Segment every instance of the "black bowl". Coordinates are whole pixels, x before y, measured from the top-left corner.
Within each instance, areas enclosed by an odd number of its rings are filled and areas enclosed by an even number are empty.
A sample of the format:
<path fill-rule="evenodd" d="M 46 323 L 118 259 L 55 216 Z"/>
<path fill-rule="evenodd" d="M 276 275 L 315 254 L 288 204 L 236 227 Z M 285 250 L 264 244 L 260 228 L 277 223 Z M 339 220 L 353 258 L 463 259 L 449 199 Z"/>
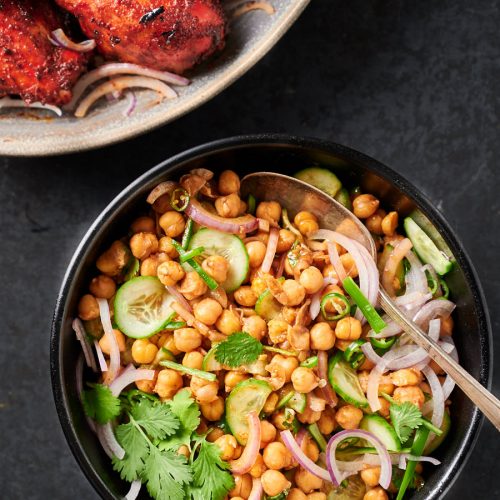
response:
<path fill-rule="evenodd" d="M 456 331 L 454 335 L 462 366 L 485 386 L 489 386 L 492 369 L 492 340 L 485 300 L 474 269 L 453 231 L 439 213 L 419 191 L 394 171 L 372 159 L 351 149 L 326 141 L 278 135 L 252 135 L 221 140 L 197 147 L 169 159 L 147 172 L 119 194 L 94 222 L 77 249 L 69 266 L 58 297 L 51 333 L 51 376 L 56 407 L 65 436 L 77 460 L 88 479 L 103 498 L 110 499 L 122 497 L 128 487 L 112 469 L 109 459 L 103 453 L 97 440 L 87 425 L 77 395 L 75 381 L 75 365 L 80 349 L 70 325 L 78 299 L 86 288 L 98 253 L 116 238 L 126 233 L 132 217 L 146 209 L 145 199 L 149 191 L 161 181 L 171 177 L 178 178 L 183 172 L 196 167 L 205 167 L 212 170 L 235 169 L 239 174 L 267 170 L 290 174 L 303 167 L 315 164 L 333 168 L 344 183 L 359 183 L 368 191 L 377 195 L 385 205 L 393 207 L 403 214 L 418 208 L 435 228 L 459 265 L 447 278 L 458 307 L 455 314 Z M 443 464 L 435 469 L 427 469 L 425 487 L 411 497 L 417 499 L 434 499 L 444 496 L 468 458 L 477 437 L 482 419 L 481 414 L 460 391 L 456 390 L 452 397 L 452 431 L 444 443 L 434 454 Z"/>

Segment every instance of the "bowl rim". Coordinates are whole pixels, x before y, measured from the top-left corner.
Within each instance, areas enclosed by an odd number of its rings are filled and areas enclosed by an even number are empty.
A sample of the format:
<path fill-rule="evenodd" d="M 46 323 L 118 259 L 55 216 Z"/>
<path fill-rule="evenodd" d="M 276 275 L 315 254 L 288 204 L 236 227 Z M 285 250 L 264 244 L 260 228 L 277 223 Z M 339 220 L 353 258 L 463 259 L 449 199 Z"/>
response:
<path fill-rule="evenodd" d="M 481 363 L 479 381 L 490 390 L 492 382 L 493 352 L 492 332 L 487 304 L 482 287 L 470 258 L 453 230 L 440 213 L 423 193 L 396 171 L 370 157 L 351 148 L 324 139 L 271 133 L 240 135 L 216 140 L 190 148 L 167 159 L 148 170 L 122 190 L 103 210 L 95 220 L 82 238 L 69 263 L 57 297 L 52 323 L 50 339 L 50 373 L 54 400 L 59 420 L 67 442 L 82 471 L 96 491 L 105 499 L 114 499 L 101 477 L 96 472 L 78 439 L 76 430 L 72 423 L 60 368 L 60 332 L 65 311 L 66 298 L 73 278 L 80 260 L 92 244 L 95 236 L 101 226 L 134 191 L 169 169 L 185 162 L 217 152 L 257 146 L 280 147 L 294 147 L 324 151 L 361 165 L 390 182 L 416 202 L 446 240 L 455 254 L 459 251 L 462 268 L 465 272 L 468 285 L 472 291 L 474 308 L 478 315 L 478 323 L 483 326 L 479 332 L 481 344 L 480 349 Z M 446 468 L 446 472 L 428 499 L 444 498 L 465 465 L 477 440 L 484 418 L 476 406 L 472 411 L 472 417 L 456 454 Z"/>

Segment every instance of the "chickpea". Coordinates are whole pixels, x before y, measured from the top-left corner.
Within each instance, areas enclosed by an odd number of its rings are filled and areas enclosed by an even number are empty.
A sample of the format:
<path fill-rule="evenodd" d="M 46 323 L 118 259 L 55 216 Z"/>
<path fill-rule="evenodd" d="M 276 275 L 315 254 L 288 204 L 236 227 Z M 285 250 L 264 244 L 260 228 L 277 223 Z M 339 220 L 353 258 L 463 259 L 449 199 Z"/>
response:
<path fill-rule="evenodd" d="M 276 470 L 266 470 L 261 477 L 262 486 L 265 493 L 269 496 L 275 496 L 279 494 L 285 490 L 290 488 L 291 484 L 282 473 Z"/>
<path fill-rule="evenodd" d="M 359 275 L 358 270 L 356 266 L 355 262 L 350 253 L 346 253 L 340 256 L 340 261 L 342 264 L 348 276 L 355 278 Z"/>
<path fill-rule="evenodd" d="M 124 352 L 126 348 L 126 342 L 125 337 L 121 331 L 114 329 L 113 334 L 118 344 L 120 352 Z M 108 334 L 104 334 L 99 341 L 99 344 L 103 353 L 109 355 L 111 354 L 111 349 L 108 338 Z"/>
<path fill-rule="evenodd" d="M 265 448 L 270 443 L 275 440 L 277 431 L 273 424 L 265 420 L 261 420 L 261 438 L 260 449 Z"/>
<path fill-rule="evenodd" d="M 167 369 L 159 370 L 158 376 L 154 390 L 161 398 L 170 399 L 176 394 L 178 390 L 182 388 L 183 384 L 183 380 L 181 374 L 174 370 Z"/>
<path fill-rule="evenodd" d="M 308 497 L 299 488 L 292 488 L 289 492 L 288 497 L 287 495 L 287 500 L 307 500 Z"/>
<path fill-rule="evenodd" d="M 237 303 L 242 306 L 247 307 L 254 307 L 257 301 L 258 297 L 257 295 L 250 286 L 242 286 L 234 292 L 234 298 Z"/>
<path fill-rule="evenodd" d="M 215 422 L 221 418 L 224 411 L 224 400 L 219 396 L 215 400 L 209 403 L 200 404 L 201 413 L 205 418 L 211 422 Z"/>
<path fill-rule="evenodd" d="M 298 227 L 299 231 L 304 235 L 307 236 L 312 234 L 319 230 L 319 223 L 313 220 L 305 220 L 299 224 Z"/>
<path fill-rule="evenodd" d="M 218 438 L 214 443 L 220 448 L 221 452 L 220 459 L 227 461 L 233 459 L 234 452 L 238 445 L 236 439 L 233 435 L 229 434 L 225 434 Z"/>
<path fill-rule="evenodd" d="M 320 411 L 313 411 L 308 407 L 306 407 L 305 411 L 297 415 L 298 420 L 302 423 L 307 424 L 312 424 L 318 422 L 321 416 L 322 412 Z"/>
<path fill-rule="evenodd" d="M 318 492 L 313 492 L 308 495 L 307 496 L 307 500 L 327 500 L 327 497 L 325 493 L 323 492 Z"/>
<path fill-rule="evenodd" d="M 181 445 L 177 451 L 177 454 L 185 456 L 187 458 L 189 458 L 190 454 L 190 450 L 189 449 L 186 445 Z"/>
<path fill-rule="evenodd" d="M 246 248 L 248 253 L 249 259 L 249 263 L 250 267 L 255 268 L 260 266 L 263 262 L 267 247 L 263 242 L 259 241 L 251 241 L 246 244 Z"/>
<path fill-rule="evenodd" d="M 290 425 L 290 420 L 285 416 L 285 412 L 283 411 L 278 411 L 273 414 L 271 418 L 273 424 L 278 430 L 282 431 L 288 429 Z"/>
<path fill-rule="evenodd" d="M 154 388 L 156 384 L 158 373 L 159 372 L 155 371 L 154 378 L 151 380 L 139 380 L 135 381 L 135 384 L 138 389 L 144 392 L 151 394 L 154 392 Z"/>
<path fill-rule="evenodd" d="M 314 325 L 310 330 L 311 348 L 315 350 L 322 350 L 326 351 L 331 349 L 334 347 L 336 338 L 333 330 L 327 322 L 319 322 Z"/>
<path fill-rule="evenodd" d="M 296 306 L 300 304 L 304 300 L 306 292 L 304 287 L 298 282 L 292 279 L 288 279 L 283 282 L 282 288 L 286 296 L 286 303 L 283 305 L 292 306 Z"/>
<path fill-rule="evenodd" d="M 306 456 L 312 460 L 314 462 L 318 461 L 319 455 L 319 448 L 315 442 L 310 438 L 306 436 L 302 444 L 302 448 Z M 294 464 L 295 466 L 298 464 Z"/>
<path fill-rule="evenodd" d="M 196 271 L 187 272 L 185 276 L 181 282 L 179 288 L 178 287 L 179 292 L 183 294 L 187 300 L 192 300 L 203 295 L 207 292 L 208 288 L 205 282 L 199 275 Z"/>
<path fill-rule="evenodd" d="M 184 217 L 181 213 L 174 211 L 167 211 L 160 217 L 159 222 L 160 227 L 162 228 L 166 236 L 174 238 L 182 234 L 185 228 L 185 221 Z"/>
<path fill-rule="evenodd" d="M 335 418 L 338 423 L 342 428 L 347 429 L 357 429 L 363 417 L 363 413 L 362 410 L 352 405 L 345 405 L 337 410 Z"/>
<path fill-rule="evenodd" d="M 380 405 L 379 414 L 385 418 L 389 417 L 390 413 L 390 404 L 386 399 L 382 397 L 378 397 L 379 403 Z"/>
<path fill-rule="evenodd" d="M 278 354 L 273 357 L 272 362 L 274 364 L 278 364 L 282 368 L 285 379 L 286 382 L 290 382 L 293 372 L 299 367 L 299 362 L 297 358 L 292 356 L 283 356 Z"/>
<path fill-rule="evenodd" d="M 300 211 L 295 215 L 294 220 L 294 224 L 297 226 L 303 222 L 308 220 L 312 220 L 316 222 L 317 222 L 317 218 L 315 215 L 308 211 Z"/>
<path fill-rule="evenodd" d="M 243 381 L 249 378 L 249 374 L 242 373 L 235 371 L 228 371 L 225 375 L 224 380 L 225 388 L 226 392 L 230 392 L 238 383 Z"/>
<path fill-rule="evenodd" d="M 384 234 L 382 227 L 382 221 L 386 215 L 385 211 L 379 208 L 375 212 L 374 214 L 369 217 L 365 220 L 365 224 L 368 230 L 373 234 L 380 235 Z"/>
<path fill-rule="evenodd" d="M 206 258 L 202 263 L 202 267 L 213 279 L 219 283 L 223 283 L 227 278 L 229 267 L 229 262 L 222 256 L 217 255 L 213 255 Z"/>
<path fill-rule="evenodd" d="M 217 439 L 224 435 L 224 431 L 220 428 L 218 427 L 214 427 L 207 435 L 207 441 L 214 443 Z"/>
<path fill-rule="evenodd" d="M 260 478 L 267 468 L 266 467 L 263 458 L 261 454 L 258 454 L 255 462 L 249 472 L 252 477 L 255 478 Z"/>
<path fill-rule="evenodd" d="M 240 188 L 240 180 L 238 175 L 234 171 L 228 170 L 224 170 L 220 175 L 218 183 L 218 191 L 223 195 L 227 195 L 238 192 Z"/>
<path fill-rule="evenodd" d="M 157 252 L 159 246 L 157 237 L 152 233 L 148 233 L 142 232 L 134 234 L 130 240 L 130 248 L 134 257 L 135 257 L 141 260 L 147 258 L 153 253 Z"/>
<path fill-rule="evenodd" d="M 311 369 L 304 367 L 299 367 L 292 372 L 291 380 L 294 388 L 297 392 L 306 394 L 310 392 L 318 386 L 319 379 Z"/>
<path fill-rule="evenodd" d="M 296 239 L 296 235 L 288 229 L 280 229 L 279 234 L 277 248 L 277 253 L 281 253 L 289 251 L 294 243 Z"/>
<path fill-rule="evenodd" d="M 275 344 L 283 342 L 287 339 L 288 323 L 280 319 L 273 319 L 268 322 L 268 335 L 271 341 Z"/>
<path fill-rule="evenodd" d="M 454 323 L 453 318 L 450 316 L 446 317 L 441 317 L 440 332 L 440 336 L 451 336 L 452 334 Z"/>
<path fill-rule="evenodd" d="M 185 276 L 185 272 L 181 265 L 177 261 L 169 260 L 160 264 L 157 269 L 157 276 L 160 281 L 163 285 L 170 286 L 174 285 Z"/>
<path fill-rule="evenodd" d="M 350 340 L 346 340 L 336 339 L 335 346 L 338 349 L 342 351 L 344 351 L 348 348 L 351 343 L 351 341 Z"/>
<path fill-rule="evenodd" d="M 296 485 L 306 494 L 310 493 L 314 490 L 321 488 L 323 485 L 323 480 L 301 467 L 296 469 L 294 477 Z"/>
<path fill-rule="evenodd" d="M 281 217 L 281 207 L 278 202 L 272 201 L 267 202 L 262 202 L 258 204 L 256 211 L 256 217 L 266 220 L 270 222 L 277 223 Z"/>
<path fill-rule="evenodd" d="M 390 376 L 392 383 L 397 386 L 406 386 L 419 385 L 422 381 L 422 375 L 420 371 L 416 369 L 411 368 L 409 369 L 401 369 L 391 373 Z"/>
<path fill-rule="evenodd" d="M 227 196 L 223 196 L 216 199 L 214 204 L 217 212 L 219 216 L 227 218 L 232 218 L 237 217 L 240 211 L 240 207 L 241 201 L 239 195 L 234 193 Z"/>
<path fill-rule="evenodd" d="M 293 325 L 297 316 L 297 310 L 296 308 L 284 306 L 281 311 L 281 318 L 285 321 L 290 325 Z"/>
<path fill-rule="evenodd" d="M 104 274 L 111 277 L 119 275 L 128 263 L 130 258 L 130 253 L 127 247 L 120 241 L 116 241 L 96 260 L 96 267 Z"/>
<path fill-rule="evenodd" d="M 291 458 L 290 454 L 284 444 L 280 442 L 270 442 L 264 449 L 263 454 L 263 458 L 264 462 L 268 469 L 279 470 L 285 467 Z"/>
<path fill-rule="evenodd" d="M 338 276 L 336 271 L 333 265 L 331 264 L 329 264 L 324 266 L 322 273 L 324 277 L 328 277 L 336 279 L 338 279 Z"/>
<path fill-rule="evenodd" d="M 363 194 L 358 196 L 354 199 L 352 203 L 353 207 L 353 211 L 356 216 L 361 219 L 365 219 L 373 215 L 379 206 L 379 201 L 373 195 L 369 194 Z"/>
<path fill-rule="evenodd" d="M 267 325 L 264 319 L 259 316 L 255 315 L 243 319 L 243 330 L 249 334 L 256 339 L 260 340 L 266 335 L 267 331 Z"/>
<path fill-rule="evenodd" d="M 158 351 L 158 349 L 156 345 L 152 343 L 147 339 L 136 339 L 132 345 L 132 356 L 135 363 L 142 364 L 148 364 L 153 362 Z"/>
<path fill-rule="evenodd" d="M 193 376 L 190 383 L 190 387 L 196 399 L 201 405 L 205 405 L 213 402 L 217 400 L 217 394 L 219 387 L 216 381 L 212 382 Z"/>
<path fill-rule="evenodd" d="M 310 266 L 301 273 L 299 280 L 300 283 L 308 294 L 313 294 L 319 291 L 323 286 L 323 276 L 320 270 L 316 267 Z"/>
<path fill-rule="evenodd" d="M 154 219 L 146 216 L 142 216 L 134 220 L 131 226 L 131 232 L 135 234 L 136 233 L 144 232 L 145 233 L 155 233 L 156 229 L 156 225 Z"/>
<path fill-rule="evenodd" d="M 92 320 L 96 319 L 100 317 L 100 312 L 97 300 L 93 295 L 87 294 L 82 296 L 79 302 L 78 307 L 78 315 L 83 321 Z"/>
<path fill-rule="evenodd" d="M 394 391 L 394 385 L 391 380 L 390 376 L 385 375 L 380 378 L 379 389 L 379 395 L 385 393 L 391 395 Z M 363 392 L 367 392 L 369 372 L 365 370 L 358 372 L 358 379 Z"/>
<path fill-rule="evenodd" d="M 398 225 L 398 212 L 392 211 L 387 214 L 383 219 L 381 225 L 383 232 L 386 236 L 392 236 L 395 232 Z"/>
<path fill-rule="evenodd" d="M 258 297 L 267 289 L 267 285 L 265 281 L 262 277 L 263 276 L 256 276 L 251 279 L 251 288 L 252 290 L 256 295 Z"/>
<path fill-rule="evenodd" d="M 358 319 L 348 316 L 339 320 L 335 328 L 335 334 L 338 339 L 344 340 L 348 340 L 352 341 L 360 338 L 362 330 L 361 322 Z"/>
<path fill-rule="evenodd" d="M 327 435 L 332 433 L 336 427 L 336 423 L 335 416 L 332 410 L 326 410 L 322 412 L 322 413 L 320 418 L 318 422 L 318 426 L 322 434 Z"/>
<path fill-rule="evenodd" d="M 197 369 L 202 370 L 203 359 L 204 357 L 202 353 L 192 350 L 194 351 L 187 352 L 184 356 L 182 361 L 182 365 L 189 368 Z"/>
<path fill-rule="evenodd" d="M 278 402 L 279 397 L 277 393 L 273 391 L 268 397 L 264 405 L 263 409 L 264 413 L 269 414 L 273 413 L 275 409 Z"/>
<path fill-rule="evenodd" d="M 176 346 L 174 336 L 172 333 L 168 332 L 163 334 L 162 335 L 157 343 L 158 348 L 163 347 L 169 351 L 175 356 L 179 355 L 181 352 Z"/>
<path fill-rule="evenodd" d="M 419 387 L 413 386 L 406 386 L 402 387 L 397 387 L 394 391 L 393 397 L 395 401 L 399 404 L 408 401 L 417 406 L 421 410 L 425 401 L 425 397 L 423 391 Z"/>
<path fill-rule="evenodd" d="M 249 496 L 252 488 L 252 477 L 248 474 L 241 475 L 233 474 L 234 482 L 235 480 L 235 485 L 233 489 L 228 493 L 232 497 L 240 497 L 246 500 Z"/>
<path fill-rule="evenodd" d="M 205 298 L 196 304 L 193 309 L 194 315 L 196 319 L 208 325 L 213 325 L 218 319 L 222 312 L 222 306 L 215 299 L 209 298 Z"/>
<path fill-rule="evenodd" d="M 363 500 L 388 500 L 388 496 L 384 489 L 382 487 L 378 486 L 374 488 L 369 490 L 364 494 Z"/>
<path fill-rule="evenodd" d="M 141 262 L 140 267 L 140 272 L 141 276 L 152 276 L 157 277 L 157 272 L 159 265 L 165 262 L 170 260 L 169 256 L 163 252 L 158 252 L 160 253 L 153 254 L 148 257 Z"/>
<path fill-rule="evenodd" d="M 89 290 L 94 297 L 99 298 L 109 299 L 113 297 L 116 291 L 116 285 L 113 279 L 107 276 L 102 274 L 92 279 L 92 280 L 89 286 Z"/>
<path fill-rule="evenodd" d="M 225 309 L 216 321 L 215 325 L 219 331 L 227 335 L 237 332 L 241 331 L 242 327 L 242 323 L 240 318 L 238 314 L 233 310 L 229 309 Z"/>
<path fill-rule="evenodd" d="M 372 467 L 362 470 L 360 473 L 361 478 L 368 488 L 372 488 L 378 485 L 380 477 L 381 468 L 377 466 L 376 467 Z"/>
<path fill-rule="evenodd" d="M 179 257 L 177 251 L 172 243 L 172 238 L 168 236 L 165 236 L 159 239 L 159 251 L 165 253 L 172 259 Z"/>
<path fill-rule="evenodd" d="M 178 329 L 174 331 L 174 339 L 175 345 L 178 350 L 182 352 L 191 352 L 200 347 L 203 338 L 199 331 L 194 328 L 184 328 Z"/>

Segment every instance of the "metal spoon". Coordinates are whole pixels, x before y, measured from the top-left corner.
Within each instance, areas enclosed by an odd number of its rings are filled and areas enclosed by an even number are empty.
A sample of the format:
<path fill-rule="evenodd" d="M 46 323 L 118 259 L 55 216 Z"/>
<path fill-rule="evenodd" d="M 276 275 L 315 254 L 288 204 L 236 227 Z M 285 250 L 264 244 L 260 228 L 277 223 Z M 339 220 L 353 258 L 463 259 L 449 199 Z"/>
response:
<path fill-rule="evenodd" d="M 310 211 L 319 218 L 321 228 L 335 230 L 362 243 L 376 260 L 377 256 L 376 247 L 370 233 L 357 217 L 341 204 L 322 191 L 294 178 L 280 174 L 267 172 L 261 172 L 248 175 L 242 179 L 241 190 L 243 195 L 254 194 L 259 200 L 268 201 L 275 200 L 294 214 L 302 210 Z M 455 382 L 493 424 L 500 431 L 500 401 L 483 386 L 451 357 L 418 326 L 404 315 L 381 286 L 379 294 L 379 302 L 381 307 L 410 337 L 413 341 L 427 352 L 430 358 L 436 362 Z"/>

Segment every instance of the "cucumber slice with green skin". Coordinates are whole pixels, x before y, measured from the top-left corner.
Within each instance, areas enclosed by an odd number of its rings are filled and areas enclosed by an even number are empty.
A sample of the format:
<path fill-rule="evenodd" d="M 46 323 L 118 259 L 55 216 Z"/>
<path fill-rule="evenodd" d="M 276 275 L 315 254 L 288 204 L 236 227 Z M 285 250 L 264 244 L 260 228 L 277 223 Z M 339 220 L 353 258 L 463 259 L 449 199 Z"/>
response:
<path fill-rule="evenodd" d="M 404 227 L 407 235 L 413 244 L 414 249 L 417 254 L 424 263 L 432 265 L 437 273 L 440 275 L 444 275 L 453 269 L 453 262 L 442 252 L 438 248 L 434 242 L 430 238 L 410 216 L 404 219 Z"/>
<path fill-rule="evenodd" d="M 349 193 L 347 189 L 343 187 L 342 187 L 335 196 L 334 198 L 340 203 L 347 208 L 347 209 L 352 211 L 352 205 Z"/>
<path fill-rule="evenodd" d="M 369 405 L 361 387 L 355 370 L 344 360 L 342 351 L 339 351 L 329 362 L 328 371 L 328 375 L 330 383 L 339 396 L 347 402 L 359 408 L 365 408 Z"/>
<path fill-rule="evenodd" d="M 295 391 L 293 395 L 287 404 L 288 407 L 294 410 L 298 413 L 302 413 L 305 411 L 306 407 L 306 395 L 301 393 L 296 392 Z"/>
<path fill-rule="evenodd" d="M 218 255 L 225 257 L 229 264 L 228 276 L 222 286 L 226 292 L 232 292 L 240 287 L 240 286 L 246 278 L 249 268 L 249 257 L 244 243 L 238 236 L 221 232 L 216 230 L 206 228 L 202 228 L 193 235 L 187 249 L 188 251 L 203 246 L 204 248 L 203 257 Z M 187 263 L 183 264 L 184 269 L 192 270 L 191 266 Z"/>
<path fill-rule="evenodd" d="M 318 167 L 312 167 L 301 170 L 294 175 L 297 179 L 312 185 L 323 191 L 334 198 L 342 187 L 342 184 L 334 173 L 327 169 Z"/>
<path fill-rule="evenodd" d="M 441 429 L 444 433 L 440 436 L 434 435 L 434 439 L 430 442 L 424 450 L 424 455 L 428 455 L 434 452 L 442 443 L 448 434 L 450 430 L 451 424 L 451 419 L 449 414 L 446 410 L 444 413 Z"/>
<path fill-rule="evenodd" d="M 387 422 L 384 418 L 376 414 L 365 415 L 360 423 L 360 429 L 368 431 L 375 435 L 386 447 L 388 450 L 397 452 L 401 450 L 401 444 L 395 430 L 392 425 Z"/>
<path fill-rule="evenodd" d="M 259 414 L 272 390 L 271 386 L 267 382 L 251 378 L 237 384 L 230 393 L 226 400 L 226 421 L 231 432 L 240 444 L 245 445 L 247 441 L 249 431 L 247 417 L 250 412 L 254 411 Z"/>
<path fill-rule="evenodd" d="M 259 297 L 255 305 L 255 310 L 257 314 L 267 321 L 274 319 L 280 314 L 282 310 L 282 306 L 274 297 L 267 288 Z"/>
<path fill-rule="evenodd" d="M 170 295 L 162 284 L 156 277 L 146 276 L 140 276 L 129 280 L 120 287 L 115 297 L 114 304 L 114 319 L 119 330 L 129 337 L 134 338 L 147 338 L 162 330 L 164 326 L 174 312 L 171 307 L 174 297 Z"/>

